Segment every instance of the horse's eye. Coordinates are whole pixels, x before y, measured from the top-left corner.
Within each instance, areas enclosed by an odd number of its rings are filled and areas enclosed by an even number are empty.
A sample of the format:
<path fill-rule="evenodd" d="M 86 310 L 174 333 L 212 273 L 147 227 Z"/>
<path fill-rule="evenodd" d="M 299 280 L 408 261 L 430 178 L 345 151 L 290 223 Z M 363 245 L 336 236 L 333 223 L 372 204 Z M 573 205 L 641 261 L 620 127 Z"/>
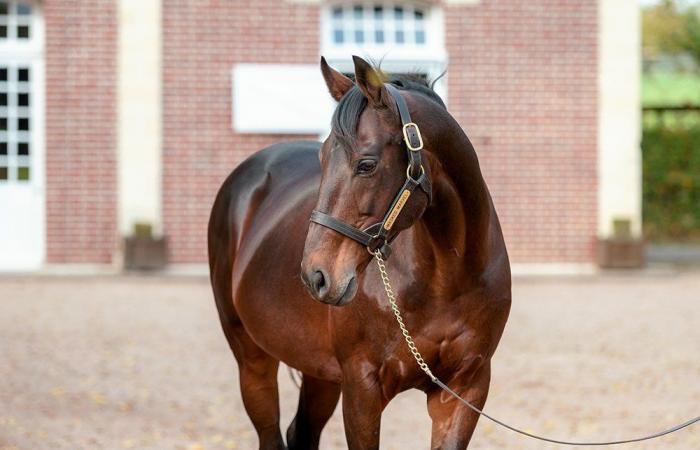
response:
<path fill-rule="evenodd" d="M 377 162 L 372 159 L 365 159 L 360 161 L 356 166 L 355 173 L 359 175 L 372 173 L 377 167 Z"/>

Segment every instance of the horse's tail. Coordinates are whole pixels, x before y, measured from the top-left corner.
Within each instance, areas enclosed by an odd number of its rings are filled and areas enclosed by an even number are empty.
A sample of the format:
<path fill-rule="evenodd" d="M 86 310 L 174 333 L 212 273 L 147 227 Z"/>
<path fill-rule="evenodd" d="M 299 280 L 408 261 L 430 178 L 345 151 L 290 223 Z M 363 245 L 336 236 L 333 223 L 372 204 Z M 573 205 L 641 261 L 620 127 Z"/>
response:
<path fill-rule="evenodd" d="M 302 377 L 303 376 L 302 372 L 289 366 L 287 366 L 289 376 L 293 384 L 299 389 L 301 389 L 301 385 Z"/>

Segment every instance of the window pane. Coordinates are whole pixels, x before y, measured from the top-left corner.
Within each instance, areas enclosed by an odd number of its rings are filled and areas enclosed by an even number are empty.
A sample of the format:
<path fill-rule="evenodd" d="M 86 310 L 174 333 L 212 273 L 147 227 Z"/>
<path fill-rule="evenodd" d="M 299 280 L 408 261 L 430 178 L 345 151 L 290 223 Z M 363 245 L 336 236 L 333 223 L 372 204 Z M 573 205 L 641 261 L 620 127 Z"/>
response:
<path fill-rule="evenodd" d="M 17 37 L 20 39 L 29 39 L 30 37 L 30 27 L 27 25 L 19 25 L 17 28 Z"/>
<path fill-rule="evenodd" d="M 19 93 L 18 96 L 18 103 L 17 101 L 18 106 L 25 106 L 23 107 L 29 106 L 30 102 L 29 103 L 29 98 L 30 94 L 28 93 Z"/>
<path fill-rule="evenodd" d="M 27 4 L 21 3 L 20 2 L 17 6 L 17 14 L 20 15 L 30 15 L 31 13 L 31 6 Z"/>
<path fill-rule="evenodd" d="M 0 38 L 7 38 L 8 27 L 5 25 L 0 25 Z"/>
<path fill-rule="evenodd" d="M 358 5 L 353 7 L 354 18 L 357 20 L 361 20 L 363 17 L 363 7 Z"/>
<path fill-rule="evenodd" d="M 0 81 L 7 81 L 8 73 L 8 69 L 5 67 L 1 68 L 0 69 Z"/>
<path fill-rule="evenodd" d="M 27 68 L 19 68 L 18 71 L 18 81 L 24 82 L 29 81 L 29 69 Z"/>
<path fill-rule="evenodd" d="M 7 130 L 7 118 L 0 118 L 0 130 L 5 131 Z"/>
<path fill-rule="evenodd" d="M 7 106 L 7 102 L 8 98 L 7 93 L 0 93 L 0 106 Z"/>
<path fill-rule="evenodd" d="M 23 131 L 28 131 L 29 129 L 29 118 L 18 118 L 17 127 L 18 130 Z"/>
<path fill-rule="evenodd" d="M 384 31 L 382 30 L 375 30 L 375 43 L 379 44 L 383 44 L 384 42 Z"/>
<path fill-rule="evenodd" d="M 364 31 L 362 30 L 355 30 L 354 37 L 355 42 L 358 43 L 364 43 Z"/>
<path fill-rule="evenodd" d="M 29 143 L 23 142 L 21 142 L 17 144 L 17 154 L 21 156 L 28 156 L 29 154 Z"/>
<path fill-rule="evenodd" d="M 8 3 L 6 2 L 0 2 L 0 15 L 7 15 L 8 13 Z"/>
<path fill-rule="evenodd" d="M 405 7 L 402 2 L 395 1 L 386 3 L 377 1 L 369 2 L 354 1 L 345 3 L 339 6 L 332 5 L 327 17 L 330 22 L 330 33 L 327 38 L 335 45 L 341 45 L 356 44 L 361 46 L 375 44 L 379 46 L 393 45 L 404 46 L 408 44 L 422 46 L 427 45 L 428 37 L 427 23 L 428 11 L 420 7 Z"/>
<path fill-rule="evenodd" d="M 8 178 L 8 168 L 6 167 L 0 167 L 0 180 L 7 180 Z"/>
<path fill-rule="evenodd" d="M 7 142 L 0 142 L 0 155 L 7 155 L 7 151 L 8 147 Z"/>
<path fill-rule="evenodd" d="M 21 166 L 17 168 L 17 180 L 22 181 L 28 181 L 30 177 L 30 168 L 28 167 L 23 167 Z"/>

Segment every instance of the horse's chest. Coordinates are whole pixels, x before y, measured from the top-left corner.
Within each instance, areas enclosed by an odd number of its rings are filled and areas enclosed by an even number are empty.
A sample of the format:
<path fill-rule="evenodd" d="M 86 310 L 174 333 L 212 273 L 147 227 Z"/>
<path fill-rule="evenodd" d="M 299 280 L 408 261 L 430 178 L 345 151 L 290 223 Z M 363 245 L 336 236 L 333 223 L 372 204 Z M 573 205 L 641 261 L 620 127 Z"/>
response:
<path fill-rule="evenodd" d="M 480 341 L 471 330 L 463 326 L 455 327 L 443 323 L 444 329 L 432 329 L 428 327 L 418 328 L 412 333 L 416 348 L 434 373 L 451 378 L 456 376 L 460 377 L 476 369 L 484 359 L 485 355 L 479 343 Z M 421 369 L 398 325 L 395 320 L 386 327 L 394 331 L 392 337 L 388 339 L 390 346 L 385 348 L 379 360 L 378 379 L 386 394 L 396 394 L 404 390 L 412 388 L 425 388 L 431 385 L 429 378 Z"/>
<path fill-rule="evenodd" d="M 429 377 L 421 370 L 412 353 L 393 312 L 388 304 L 364 302 L 346 310 L 337 316 L 333 329 L 338 356 L 344 371 L 360 370 L 370 378 L 375 378 L 388 398 L 410 388 L 424 389 L 432 386 Z M 431 310 L 403 305 L 401 312 L 406 329 L 414 341 L 417 349 L 435 374 L 449 378 L 473 371 L 485 359 L 488 346 L 483 332 L 479 330 L 478 323 L 484 322 L 484 318 L 460 307 L 457 301 L 440 305 L 432 304 Z"/>
<path fill-rule="evenodd" d="M 404 391 L 415 388 L 422 390 L 429 390 L 433 385 L 427 374 L 423 372 L 403 341 L 401 346 L 384 356 L 383 360 L 377 365 L 376 377 L 384 398 L 389 399 Z M 463 346 L 446 340 L 436 344 L 416 343 L 418 349 L 433 372 L 441 378 L 448 379 L 465 379 L 467 375 L 475 370 L 483 360 L 482 356 L 471 351 L 469 346 Z M 440 355 L 445 355 L 448 347 L 450 355 L 448 360 L 442 359 Z"/>

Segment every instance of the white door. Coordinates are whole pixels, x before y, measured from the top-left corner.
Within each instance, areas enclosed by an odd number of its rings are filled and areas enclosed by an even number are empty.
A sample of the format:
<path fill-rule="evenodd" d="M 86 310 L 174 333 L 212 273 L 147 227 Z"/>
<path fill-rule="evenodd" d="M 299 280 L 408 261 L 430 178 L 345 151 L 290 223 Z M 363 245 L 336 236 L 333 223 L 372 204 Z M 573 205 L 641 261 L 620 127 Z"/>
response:
<path fill-rule="evenodd" d="M 41 17 L 38 4 L 33 2 L 0 1 L 0 271 L 21 271 L 37 269 L 43 264 L 45 257 L 44 145 L 43 93 L 44 79 Z"/>

